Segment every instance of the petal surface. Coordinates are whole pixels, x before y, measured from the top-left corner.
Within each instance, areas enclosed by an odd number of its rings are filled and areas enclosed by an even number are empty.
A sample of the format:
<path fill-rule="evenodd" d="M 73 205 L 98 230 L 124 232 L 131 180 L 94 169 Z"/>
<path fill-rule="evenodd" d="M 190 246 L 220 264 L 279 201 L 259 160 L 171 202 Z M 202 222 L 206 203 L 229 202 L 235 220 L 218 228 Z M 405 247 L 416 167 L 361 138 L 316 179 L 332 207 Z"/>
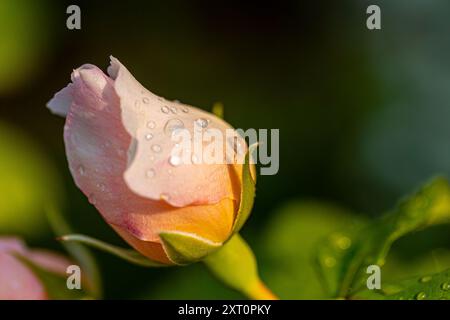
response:
<path fill-rule="evenodd" d="M 0 300 L 41 300 L 47 298 L 43 285 L 31 270 L 17 258 L 8 253 L 0 252 Z"/>
<path fill-rule="evenodd" d="M 238 178 L 241 174 L 234 164 L 227 165 L 227 160 L 225 152 L 229 141 L 226 140 L 226 131 L 234 132 L 233 128 L 224 121 L 211 114 L 197 108 L 172 101 L 167 100 L 152 93 L 143 87 L 117 59 L 111 57 L 111 65 L 108 71 L 114 80 L 114 88 L 120 99 L 123 125 L 133 140 L 133 144 L 129 149 L 132 156 L 123 175 L 127 184 L 132 191 L 144 197 L 155 200 L 163 199 L 173 206 L 180 207 L 195 204 L 211 204 L 216 203 L 225 198 L 239 200 L 240 186 L 233 184 L 233 179 L 230 175 L 230 168 Z M 205 163 L 204 159 L 207 147 L 203 145 L 201 150 L 195 150 L 192 146 L 186 153 L 173 156 L 176 148 L 180 149 L 187 144 L 180 145 L 180 139 L 174 139 L 175 130 L 182 130 L 191 137 L 191 147 L 196 138 L 206 140 L 206 135 L 219 132 L 222 136 L 222 153 L 220 163 Z M 239 145 L 245 147 L 245 141 L 237 135 Z"/>
<path fill-rule="evenodd" d="M 112 79 L 95 66 L 85 65 L 73 72 L 70 88 L 70 105 L 67 115 L 64 133 L 65 146 L 70 169 L 76 184 L 96 207 L 107 221 L 141 240 L 159 242 L 158 233 L 163 230 L 192 232 L 217 242 L 223 241 L 229 236 L 240 192 L 240 165 L 220 165 L 184 164 L 173 167 L 169 162 L 170 150 L 173 145 L 163 128 L 171 118 L 160 108 L 168 102 L 144 89 L 118 61 L 113 58 L 109 69 Z M 182 120 L 185 127 L 190 128 L 199 117 L 208 117 L 208 124 L 221 130 L 229 127 L 225 122 L 190 106 L 187 113 L 183 111 L 184 106 L 173 102 L 178 111 L 171 111 L 170 117 L 183 114 Z M 153 145 L 159 145 L 162 149 L 155 151 Z"/>

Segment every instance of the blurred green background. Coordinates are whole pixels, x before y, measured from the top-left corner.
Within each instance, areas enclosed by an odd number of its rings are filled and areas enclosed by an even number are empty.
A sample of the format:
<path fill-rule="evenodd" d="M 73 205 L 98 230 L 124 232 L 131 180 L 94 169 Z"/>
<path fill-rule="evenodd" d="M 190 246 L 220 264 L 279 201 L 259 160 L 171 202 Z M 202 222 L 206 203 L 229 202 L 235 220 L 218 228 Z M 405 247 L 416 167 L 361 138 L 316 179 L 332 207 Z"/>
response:
<path fill-rule="evenodd" d="M 122 61 L 143 85 L 157 94 L 209 110 L 216 100 L 224 103 L 226 120 L 238 128 L 280 128 L 280 170 L 276 176 L 263 176 L 258 179 L 256 206 L 242 234 L 256 250 L 264 280 L 283 298 L 323 298 L 324 294 L 312 266 L 311 255 L 317 240 L 347 224 L 373 217 L 394 206 L 396 200 L 436 174 L 450 173 L 450 28 L 448 22 L 449 2 L 445 0 L 335 1 L 281 1 L 268 4 L 250 1 L 122 1 L 0 0 L 0 234 L 22 234 L 31 245 L 61 249 L 45 221 L 43 207 L 49 201 L 61 204 L 75 230 L 113 243 L 125 245 L 104 222 L 74 184 L 67 167 L 62 136 L 64 120 L 51 114 L 45 107 L 48 100 L 69 81 L 71 70 L 89 62 L 106 69 L 111 53 Z M 225 288 L 211 277 L 202 266 L 156 270 L 136 267 L 103 253 L 95 252 L 102 272 L 106 298 L 241 298 L 239 294 Z M 413 265 L 431 269 L 436 268 L 429 256 L 430 249 L 450 250 L 449 227 L 441 227 L 414 236 L 395 245 L 390 274 L 414 275 Z M 382 12 L 382 31 L 369 31 L 366 27 L 366 9 L 369 4 L 379 4 Z M 68 30 L 66 9 L 71 3 L 81 6 L 82 30 Z M 444 256 L 438 263 L 450 263 Z"/>

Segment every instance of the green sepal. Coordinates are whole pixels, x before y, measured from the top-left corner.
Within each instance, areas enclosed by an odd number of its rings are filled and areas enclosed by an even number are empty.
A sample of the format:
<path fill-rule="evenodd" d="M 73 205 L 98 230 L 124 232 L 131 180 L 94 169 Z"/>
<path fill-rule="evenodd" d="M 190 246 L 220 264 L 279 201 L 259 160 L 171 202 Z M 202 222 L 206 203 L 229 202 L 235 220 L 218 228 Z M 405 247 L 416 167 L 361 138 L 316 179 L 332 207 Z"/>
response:
<path fill-rule="evenodd" d="M 128 249 L 122 248 L 88 236 L 79 234 L 73 234 L 71 235 L 66 235 L 59 238 L 59 240 L 64 241 L 69 241 L 82 243 L 109 253 L 129 262 L 138 265 L 146 267 L 161 267 L 170 266 L 159 262 L 154 261 L 147 257 L 132 249 Z"/>
<path fill-rule="evenodd" d="M 250 247 L 239 234 L 235 234 L 221 249 L 205 258 L 203 261 L 210 271 L 226 285 L 254 299 L 265 298 L 260 296 L 260 287 L 261 281 L 259 277 L 256 259 Z"/>
<path fill-rule="evenodd" d="M 199 261 L 213 252 L 222 246 L 222 243 L 219 243 L 208 240 L 193 234 L 182 232 L 161 232 L 159 235 L 162 241 L 164 249 L 167 255 L 172 262 L 179 265 L 184 265 Z"/>
<path fill-rule="evenodd" d="M 239 209 L 237 213 L 235 221 L 233 227 L 233 232 L 238 233 L 243 226 L 247 220 L 250 214 L 253 207 L 255 195 L 256 187 L 256 182 L 253 178 L 251 174 L 251 167 L 250 160 L 252 152 L 258 147 L 256 143 L 249 147 L 245 157 L 245 161 L 242 170 L 242 184 Z"/>

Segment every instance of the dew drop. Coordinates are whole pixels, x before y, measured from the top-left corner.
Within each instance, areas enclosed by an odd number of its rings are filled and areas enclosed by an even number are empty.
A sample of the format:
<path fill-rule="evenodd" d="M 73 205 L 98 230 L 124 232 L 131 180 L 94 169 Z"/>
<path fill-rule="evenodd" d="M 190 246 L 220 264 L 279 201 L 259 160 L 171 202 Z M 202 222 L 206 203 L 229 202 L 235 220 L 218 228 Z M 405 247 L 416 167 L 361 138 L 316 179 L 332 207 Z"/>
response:
<path fill-rule="evenodd" d="M 450 290 L 450 283 L 446 282 L 445 282 L 443 283 L 442 283 L 440 287 L 441 287 L 442 290 L 446 291 Z"/>
<path fill-rule="evenodd" d="M 192 153 L 191 160 L 193 164 L 197 164 L 199 160 L 198 159 L 197 155 L 193 154 Z"/>
<path fill-rule="evenodd" d="M 156 144 L 155 144 L 151 146 L 152 151 L 153 151 L 157 153 L 161 152 L 162 149 L 160 145 Z"/>
<path fill-rule="evenodd" d="M 78 170 L 78 173 L 83 176 L 84 176 L 86 172 L 85 173 L 85 169 L 84 166 L 80 165 L 77 170 Z"/>
<path fill-rule="evenodd" d="M 182 161 L 182 159 L 178 156 L 174 156 L 172 155 L 169 159 L 169 163 L 173 166 L 177 166 L 181 165 Z"/>
<path fill-rule="evenodd" d="M 169 113 L 169 107 L 165 106 L 162 106 L 161 109 L 162 112 L 166 114 Z"/>
<path fill-rule="evenodd" d="M 325 266 L 329 268 L 334 267 L 336 264 L 336 259 L 332 257 L 329 256 L 325 258 L 324 261 Z"/>
<path fill-rule="evenodd" d="M 148 97 L 145 97 L 141 100 L 146 104 L 150 103 L 148 102 L 150 101 Z"/>
<path fill-rule="evenodd" d="M 94 194 L 90 194 L 88 197 L 88 201 L 92 204 L 95 205 L 97 202 L 97 200 Z"/>
<path fill-rule="evenodd" d="M 175 106 L 171 106 L 170 109 L 170 111 L 174 114 L 175 114 L 179 111 L 178 110 Z"/>
<path fill-rule="evenodd" d="M 343 250 L 347 250 L 351 246 L 352 242 L 350 238 L 345 236 L 342 236 L 336 239 L 336 244 L 339 249 Z"/>
<path fill-rule="evenodd" d="M 209 122 L 209 120 L 203 118 L 199 118 L 195 120 L 195 124 L 200 127 L 202 128 L 206 128 L 208 126 Z"/>
<path fill-rule="evenodd" d="M 182 112 L 187 113 L 189 112 L 189 109 L 187 107 L 183 106 L 182 108 Z"/>
<path fill-rule="evenodd" d="M 419 282 L 424 283 L 428 282 L 433 278 L 430 276 L 423 276 L 425 277 L 421 277 L 419 280 Z"/>
<path fill-rule="evenodd" d="M 145 135 L 145 139 L 147 140 L 151 140 L 153 137 L 154 136 L 150 133 L 149 133 Z"/>
<path fill-rule="evenodd" d="M 174 118 L 167 121 L 164 127 L 164 131 L 167 135 L 171 136 L 175 130 L 182 129 L 184 128 L 184 123 L 179 119 Z"/>
<path fill-rule="evenodd" d="M 420 292 L 416 294 L 415 297 L 416 300 L 423 300 L 427 298 L 425 297 L 427 297 L 425 292 Z"/>
<path fill-rule="evenodd" d="M 160 198 L 166 201 L 170 200 L 169 199 L 169 195 L 165 193 L 162 193 L 160 196 Z"/>
<path fill-rule="evenodd" d="M 147 127 L 150 129 L 154 129 L 156 127 L 156 123 L 153 121 L 148 121 L 147 123 Z"/>
<path fill-rule="evenodd" d="M 146 177 L 149 178 L 153 178 L 155 175 L 155 171 L 154 169 L 150 169 L 146 171 Z"/>

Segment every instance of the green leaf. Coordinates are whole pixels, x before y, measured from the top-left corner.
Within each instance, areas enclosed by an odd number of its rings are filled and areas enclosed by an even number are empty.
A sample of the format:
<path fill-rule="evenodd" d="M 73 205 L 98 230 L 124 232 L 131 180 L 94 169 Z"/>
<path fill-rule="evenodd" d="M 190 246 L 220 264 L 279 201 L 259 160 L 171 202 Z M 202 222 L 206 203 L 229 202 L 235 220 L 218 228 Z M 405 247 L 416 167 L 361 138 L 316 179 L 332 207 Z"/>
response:
<path fill-rule="evenodd" d="M 80 265 L 87 283 L 91 295 L 96 298 L 101 298 L 102 294 L 102 285 L 100 273 L 96 262 L 91 252 L 81 245 L 77 243 L 69 243 L 63 242 L 63 245 L 76 262 Z M 57 237 L 73 232 L 65 220 L 60 210 L 55 207 L 55 205 L 47 205 L 46 210 L 47 218 Z"/>
<path fill-rule="evenodd" d="M 212 108 L 212 113 L 218 117 L 222 119 L 224 118 L 224 107 L 222 103 L 220 102 L 215 102 Z"/>
<path fill-rule="evenodd" d="M 32 138 L 19 129 L 0 120 L 0 192 L 1 196 L 0 207 L 0 234 L 11 234 L 31 240 L 42 239 L 48 235 L 50 230 L 46 220 L 44 208 L 46 203 L 60 204 L 64 202 L 65 196 L 60 177 L 52 162 L 47 155 L 35 142 Z"/>
<path fill-rule="evenodd" d="M 398 239 L 406 234 L 439 224 L 450 222 L 450 188 L 448 183 L 445 179 L 437 178 L 417 192 L 411 196 L 401 201 L 395 209 L 364 227 L 350 237 L 355 246 L 342 255 L 338 255 L 330 242 L 326 241 L 319 246 L 318 251 L 319 270 L 325 274 L 331 265 L 337 270 L 339 287 L 333 294 L 339 297 L 348 297 L 359 291 L 364 290 L 367 276 L 366 270 L 369 265 L 377 265 L 381 267 L 385 264 L 386 257 L 393 243 Z M 329 257 L 328 262 L 324 257 Z"/>
<path fill-rule="evenodd" d="M 324 274 L 318 274 L 314 262 L 318 242 L 326 238 L 340 256 L 355 245 L 351 240 L 352 231 L 359 229 L 366 222 L 361 215 L 355 215 L 349 211 L 330 203 L 325 203 L 312 200 L 294 200 L 284 205 L 271 214 L 266 229 L 261 232 L 262 237 L 258 243 L 256 253 L 262 257 L 261 266 L 261 273 L 266 280 L 268 285 L 276 291 L 282 299 L 326 299 L 331 298 L 333 293 L 337 290 L 337 279 L 340 272 L 338 268 L 326 267 Z M 328 259 L 325 254 L 322 259 Z"/>
<path fill-rule="evenodd" d="M 250 214 L 253 207 L 255 195 L 256 187 L 256 181 L 253 180 L 251 173 L 251 162 L 250 164 L 251 155 L 257 147 L 257 143 L 250 146 L 245 157 L 245 161 L 242 170 L 242 186 L 240 199 L 241 199 L 239 208 L 233 227 L 233 232 L 238 233 L 243 226 L 247 220 Z"/>
<path fill-rule="evenodd" d="M 235 234 L 223 247 L 214 253 L 206 257 L 203 261 L 212 273 L 225 284 L 253 299 L 274 299 L 273 294 L 265 288 L 259 277 L 257 265 L 255 257 L 250 247 L 242 238 L 239 234 Z"/>
<path fill-rule="evenodd" d="M 168 265 L 159 262 L 153 261 L 132 249 L 124 249 L 96 239 L 91 237 L 79 234 L 72 234 L 70 235 L 66 235 L 59 238 L 61 241 L 68 242 L 77 242 L 82 243 L 109 253 L 114 255 L 125 260 L 134 264 L 146 267 L 163 267 Z"/>
<path fill-rule="evenodd" d="M 222 246 L 222 244 L 211 241 L 190 233 L 178 232 L 161 232 L 159 235 L 163 243 L 164 248 L 167 255 L 171 261 L 179 265 L 183 265 L 199 261 Z"/>
<path fill-rule="evenodd" d="M 356 295 L 357 299 L 364 298 L 394 300 L 450 300 L 450 269 L 449 269 L 442 272 L 420 277 L 415 277 L 395 283 L 387 284 L 382 286 L 382 289 L 375 292 L 368 292 L 371 290 L 366 290 L 361 292 Z"/>

